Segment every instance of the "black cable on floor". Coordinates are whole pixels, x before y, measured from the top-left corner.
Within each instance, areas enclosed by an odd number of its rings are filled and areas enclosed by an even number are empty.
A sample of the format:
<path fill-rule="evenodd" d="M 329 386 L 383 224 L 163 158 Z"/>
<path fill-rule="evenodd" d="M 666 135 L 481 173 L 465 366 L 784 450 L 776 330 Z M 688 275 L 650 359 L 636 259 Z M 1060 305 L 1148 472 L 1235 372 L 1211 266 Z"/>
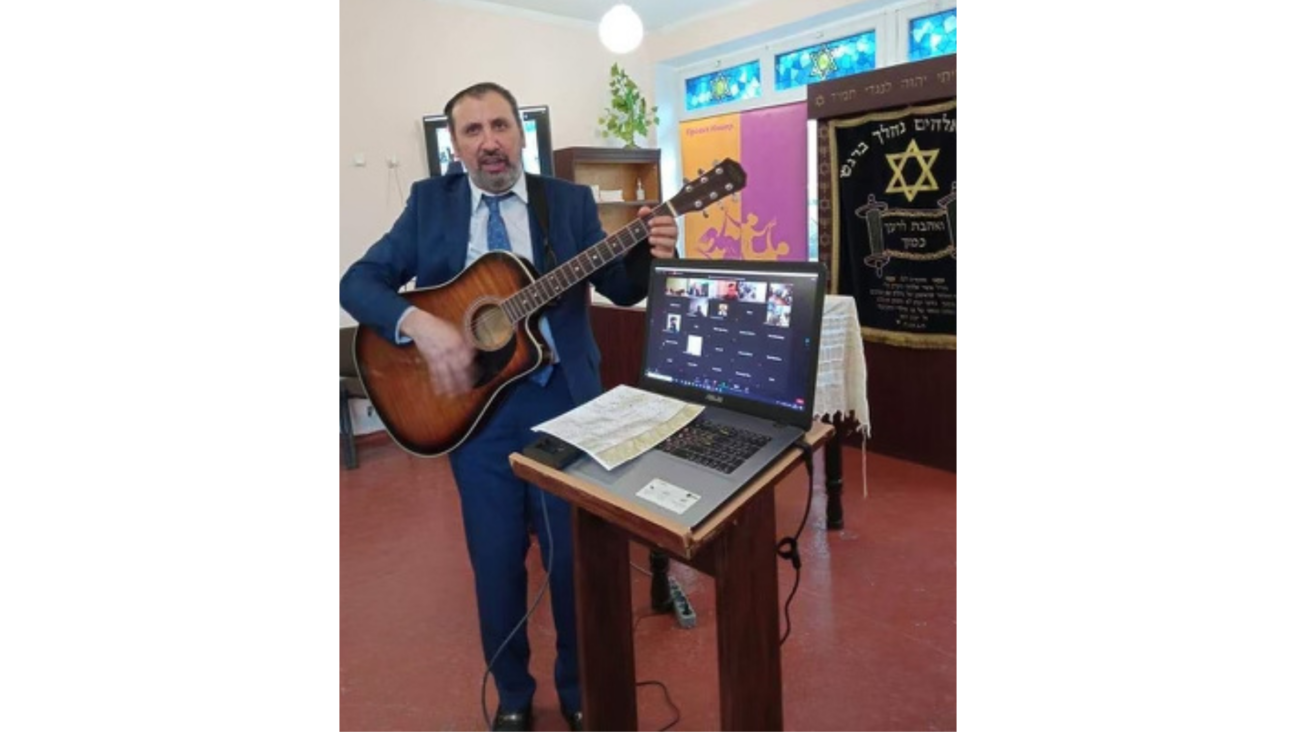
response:
<path fill-rule="evenodd" d="M 673 720 L 657 732 L 664 732 L 678 723 L 681 718 L 681 712 L 671 699 L 668 689 L 664 683 L 653 680 L 636 682 L 636 687 L 650 685 L 656 685 L 661 687 L 665 696 L 667 703 L 674 712 L 675 716 Z M 632 633 L 636 630 L 640 621 L 646 617 L 660 615 L 653 611 L 650 606 L 646 612 L 638 614 L 632 627 Z"/>
<path fill-rule="evenodd" d="M 650 685 L 656 685 L 661 687 L 665 696 L 666 702 L 674 711 L 675 715 L 674 719 L 669 723 L 657 732 L 665 732 L 678 723 L 681 718 L 681 712 L 672 701 L 667 688 L 664 683 L 653 680 L 636 682 L 636 687 Z"/>

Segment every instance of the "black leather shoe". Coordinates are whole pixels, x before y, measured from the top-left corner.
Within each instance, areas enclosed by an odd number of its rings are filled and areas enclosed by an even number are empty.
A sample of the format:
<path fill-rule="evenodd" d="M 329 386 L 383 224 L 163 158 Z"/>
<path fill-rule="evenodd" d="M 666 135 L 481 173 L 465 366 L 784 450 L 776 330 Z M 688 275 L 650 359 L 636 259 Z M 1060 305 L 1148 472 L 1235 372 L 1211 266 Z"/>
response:
<path fill-rule="evenodd" d="M 498 732 L 531 732 L 533 724 L 532 711 L 530 705 L 523 710 L 508 712 L 498 708 L 491 729 Z"/>
<path fill-rule="evenodd" d="M 570 728 L 574 732 L 583 732 L 583 713 L 580 709 L 570 713 L 564 711 L 563 714 Z"/>

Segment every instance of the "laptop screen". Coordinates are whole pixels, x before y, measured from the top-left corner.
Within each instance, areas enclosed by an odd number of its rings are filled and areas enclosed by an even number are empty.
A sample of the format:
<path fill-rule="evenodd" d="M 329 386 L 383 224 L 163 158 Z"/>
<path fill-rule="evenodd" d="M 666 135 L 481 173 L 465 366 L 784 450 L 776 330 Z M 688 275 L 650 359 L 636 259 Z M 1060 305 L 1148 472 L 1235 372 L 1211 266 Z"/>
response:
<path fill-rule="evenodd" d="M 822 264 L 805 262 L 654 260 L 649 290 L 644 359 L 640 377 L 640 387 L 698 403 L 710 403 L 808 429 L 812 421 L 825 279 Z"/>

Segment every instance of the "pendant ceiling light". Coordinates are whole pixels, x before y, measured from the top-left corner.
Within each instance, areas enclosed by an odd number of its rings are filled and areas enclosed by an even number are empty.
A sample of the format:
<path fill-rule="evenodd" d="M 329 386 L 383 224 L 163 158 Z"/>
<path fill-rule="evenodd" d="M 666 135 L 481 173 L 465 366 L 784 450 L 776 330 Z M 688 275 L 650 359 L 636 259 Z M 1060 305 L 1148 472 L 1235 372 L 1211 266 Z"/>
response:
<path fill-rule="evenodd" d="M 604 46 L 613 53 L 622 54 L 632 51 L 638 47 L 643 38 L 643 25 L 635 11 L 625 4 L 617 4 L 604 14 L 599 25 L 599 37 Z"/>

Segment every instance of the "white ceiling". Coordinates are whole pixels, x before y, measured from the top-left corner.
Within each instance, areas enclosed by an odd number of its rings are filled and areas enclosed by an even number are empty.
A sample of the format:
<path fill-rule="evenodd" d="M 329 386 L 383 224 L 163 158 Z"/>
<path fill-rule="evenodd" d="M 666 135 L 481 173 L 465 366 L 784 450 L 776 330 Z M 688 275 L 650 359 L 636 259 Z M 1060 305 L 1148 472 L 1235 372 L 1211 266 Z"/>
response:
<path fill-rule="evenodd" d="M 713 14 L 719 10 L 753 3 L 753 0 L 488 0 L 491 4 L 508 6 L 565 18 L 588 22 L 596 24 L 609 9 L 619 3 L 627 4 L 641 17 L 646 31 L 652 31 L 687 20 L 696 16 Z"/>

